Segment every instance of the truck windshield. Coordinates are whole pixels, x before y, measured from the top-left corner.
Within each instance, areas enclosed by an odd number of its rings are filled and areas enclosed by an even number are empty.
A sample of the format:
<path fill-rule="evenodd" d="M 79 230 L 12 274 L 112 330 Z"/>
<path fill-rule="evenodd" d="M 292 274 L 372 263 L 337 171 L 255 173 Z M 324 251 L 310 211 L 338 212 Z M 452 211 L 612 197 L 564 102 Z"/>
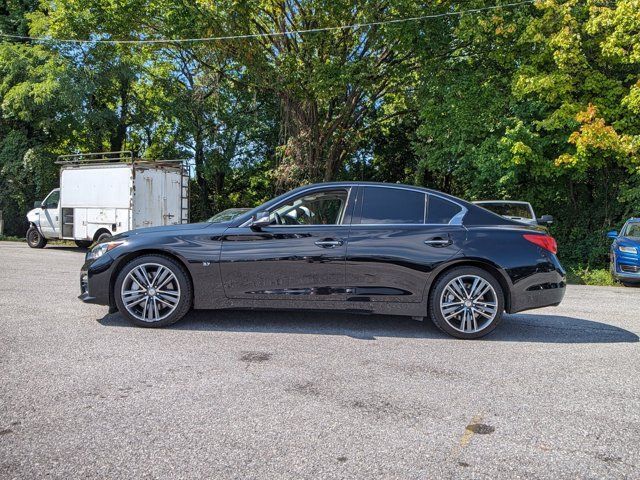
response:
<path fill-rule="evenodd" d="M 529 219 L 533 218 L 530 210 L 527 205 L 522 204 L 508 203 L 482 203 L 478 205 L 493 212 L 499 215 L 507 217 L 513 217 Z"/>

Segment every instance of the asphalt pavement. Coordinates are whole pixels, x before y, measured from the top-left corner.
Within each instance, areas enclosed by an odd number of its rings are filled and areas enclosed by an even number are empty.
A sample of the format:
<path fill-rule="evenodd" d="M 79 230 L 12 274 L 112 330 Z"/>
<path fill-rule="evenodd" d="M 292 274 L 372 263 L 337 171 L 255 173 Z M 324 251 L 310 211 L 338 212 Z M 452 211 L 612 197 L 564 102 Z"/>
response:
<path fill-rule="evenodd" d="M 0 478 L 104 478 L 212 478 L 312 478 L 425 478 L 640 478 L 640 289 L 570 286 L 562 306 L 507 316 L 498 330 L 481 341 L 462 341 L 445 336 L 430 323 L 400 317 L 298 312 L 193 312 L 175 326 L 159 330 L 134 328 L 118 314 L 107 315 L 107 307 L 86 305 L 77 300 L 83 251 L 62 246 L 33 250 L 22 243 L 0 242 Z"/>

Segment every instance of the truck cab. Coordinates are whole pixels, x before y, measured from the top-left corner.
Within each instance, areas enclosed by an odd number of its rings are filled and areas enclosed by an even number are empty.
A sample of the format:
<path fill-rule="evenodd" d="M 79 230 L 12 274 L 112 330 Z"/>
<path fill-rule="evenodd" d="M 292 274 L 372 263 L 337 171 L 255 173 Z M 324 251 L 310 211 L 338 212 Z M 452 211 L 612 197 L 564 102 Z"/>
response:
<path fill-rule="evenodd" d="M 27 213 L 27 218 L 31 226 L 35 226 L 46 239 L 58 238 L 60 234 L 59 224 L 60 210 L 60 189 L 56 188 L 49 193 L 45 199 L 40 202 L 36 201 L 34 204 L 34 208 Z"/>

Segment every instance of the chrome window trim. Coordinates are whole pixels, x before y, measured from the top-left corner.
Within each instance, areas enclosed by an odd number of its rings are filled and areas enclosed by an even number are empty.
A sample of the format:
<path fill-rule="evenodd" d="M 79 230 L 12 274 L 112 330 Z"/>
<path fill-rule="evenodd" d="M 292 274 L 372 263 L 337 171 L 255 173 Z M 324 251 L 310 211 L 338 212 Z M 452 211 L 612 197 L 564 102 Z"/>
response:
<path fill-rule="evenodd" d="M 310 188 L 301 194 L 293 194 L 286 197 L 278 205 L 274 206 L 274 209 L 293 198 L 306 195 L 306 194 L 320 190 L 335 190 L 344 189 L 348 190 L 347 205 L 354 190 L 358 187 L 367 188 L 365 187 L 380 188 L 391 188 L 421 193 L 425 195 L 425 202 L 428 203 L 428 196 L 431 195 L 456 205 L 462 210 L 452 218 L 449 223 L 443 224 L 412 223 L 410 224 L 358 224 L 350 223 L 349 225 L 343 224 L 317 225 L 316 226 L 375 226 L 417 226 L 415 225 L 427 226 L 462 225 L 462 221 L 468 210 L 466 207 L 455 201 L 433 192 L 424 190 L 420 188 L 401 185 L 385 184 L 348 184 L 339 186 L 335 185 L 330 187 L 326 185 L 320 185 Z M 270 227 L 308 227 L 311 225 L 270 225 Z M 236 228 L 248 227 L 253 219 L 250 218 Z M 427 214 L 427 206 L 425 203 L 425 217 Z"/>
<path fill-rule="evenodd" d="M 463 226 L 460 224 L 454 224 L 450 223 L 446 224 L 429 224 L 423 223 L 401 224 L 386 224 L 378 223 L 376 224 L 353 224 L 350 226 L 355 227 L 361 226 L 368 227 L 413 227 L 436 226 Z"/>

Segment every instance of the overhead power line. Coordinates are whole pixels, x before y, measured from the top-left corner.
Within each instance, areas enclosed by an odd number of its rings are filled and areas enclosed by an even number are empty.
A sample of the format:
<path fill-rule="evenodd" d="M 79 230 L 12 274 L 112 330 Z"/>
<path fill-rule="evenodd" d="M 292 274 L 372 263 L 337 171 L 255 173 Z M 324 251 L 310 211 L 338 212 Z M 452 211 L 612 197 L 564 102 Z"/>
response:
<path fill-rule="evenodd" d="M 396 24 L 452 16 L 459 16 L 506 8 L 510 8 L 534 3 L 535 0 L 524 0 L 524 1 L 457 11 L 453 11 L 434 14 L 384 20 L 380 21 L 328 27 L 310 28 L 310 29 L 278 31 L 250 34 L 232 35 L 196 38 L 170 39 L 163 38 L 155 39 L 122 40 L 114 39 L 74 39 L 70 38 L 60 39 L 48 37 L 33 37 L 0 33 L 0 37 L 16 40 L 27 40 L 35 42 L 80 44 L 94 44 L 98 43 L 109 44 L 150 44 L 207 42 L 270 37 L 278 37 L 323 32 L 357 29 L 392 24 Z"/>

